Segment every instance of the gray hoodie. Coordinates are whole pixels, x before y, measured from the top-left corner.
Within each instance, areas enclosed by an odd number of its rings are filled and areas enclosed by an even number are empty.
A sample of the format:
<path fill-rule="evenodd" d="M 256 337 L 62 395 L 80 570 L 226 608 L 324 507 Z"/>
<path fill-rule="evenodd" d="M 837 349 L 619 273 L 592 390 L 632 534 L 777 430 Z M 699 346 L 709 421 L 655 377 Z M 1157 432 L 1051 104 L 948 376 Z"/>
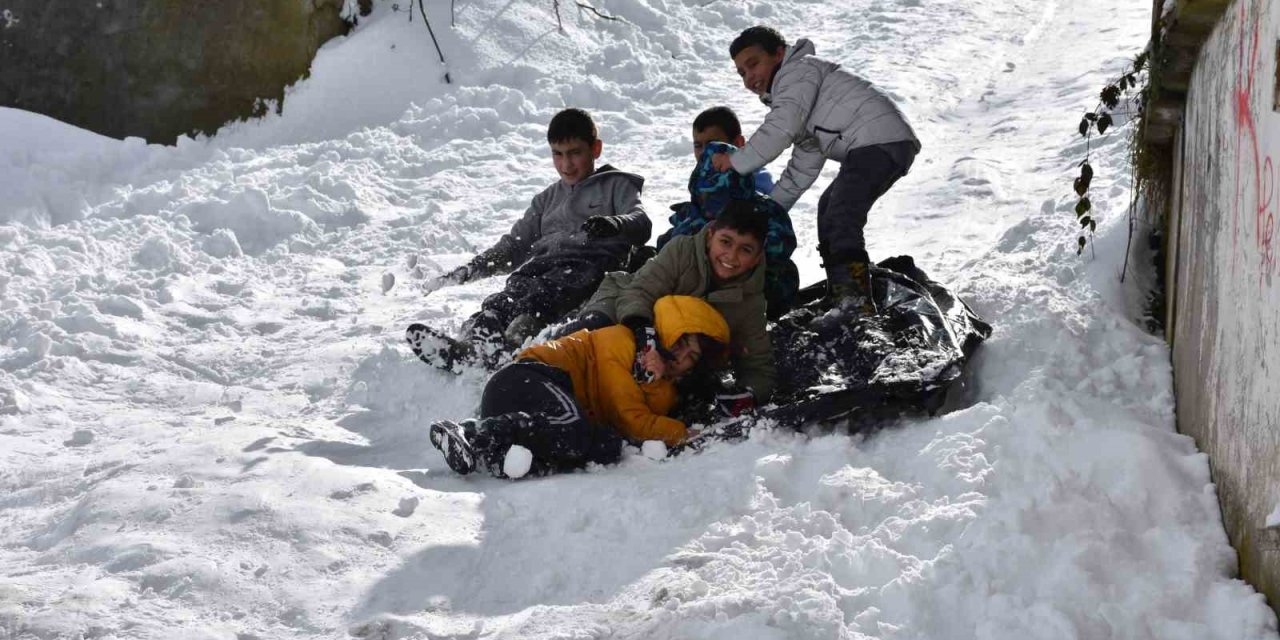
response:
<path fill-rule="evenodd" d="M 788 211 L 817 178 L 827 158 L 842 162 L 852 149 L 895 142 L 910 141 L 920 146 L 913 130 L 893 101 L 869 82 L 834 63 L 814 56 L 814 46 L 808 39 L 801 39 L 787 49 L 768 93 L 760 98 L 770 109 L 764 121 L 742 149 L 730 156 L 734 169 L 745 176 L 778 157 L 789 146 L 795 145 L 790 160 L 770 196 Z"/>
<path fill-rule="evenodd" d="M 642 206 L 639 197 L 644 181 L 640 176 L 619 171 L 605 164 L 579 183 L 571 186 L 559 180 L 534 197 L 525 213 L 493 247 L 478 255 L 471 262 L 473 273 L 472 278 L 510 271 L 531 258 L 567 252 L 584 252 L 624 258 L 633 246 L 644 245 L 651 235 L 652 224 Z M 589 239 L 581 229 L 583 222 L 592 216 L 614 216 L 621 226 L 620 234 L 612 238 Z"/>

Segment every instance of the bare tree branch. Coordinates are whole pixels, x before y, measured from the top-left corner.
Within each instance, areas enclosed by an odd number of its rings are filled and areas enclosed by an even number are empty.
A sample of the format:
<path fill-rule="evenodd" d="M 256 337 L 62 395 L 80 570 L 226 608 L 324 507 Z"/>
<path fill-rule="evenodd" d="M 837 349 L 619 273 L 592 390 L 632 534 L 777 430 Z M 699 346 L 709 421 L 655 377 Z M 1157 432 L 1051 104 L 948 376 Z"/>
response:
<path fill-rule="evenodd" d="M 598 17 L 606 20 L 623 22 L 630 24 L 628 21 L 619 17 L 605 14 L 593 6 L 581 0 L 575 0 L 576 4 L 580 10 L 583 9 L 587 10 L 593 13 Z"/>

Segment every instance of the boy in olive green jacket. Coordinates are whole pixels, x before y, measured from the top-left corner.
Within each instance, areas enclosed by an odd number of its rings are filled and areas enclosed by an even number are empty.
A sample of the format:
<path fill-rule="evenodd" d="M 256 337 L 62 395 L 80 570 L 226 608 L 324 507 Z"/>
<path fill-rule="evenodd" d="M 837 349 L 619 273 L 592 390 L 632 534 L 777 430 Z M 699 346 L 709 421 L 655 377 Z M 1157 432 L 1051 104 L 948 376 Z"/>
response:
<path fill-rule="evenodd" d="M 703 298 L 723 315 L 730 329 L 730 356 L 737 388 L 722 391 L 717 397 L 717 405 L 727 414 L 736 415 L 770 399 L 778 379 L 767 329 L 763 243 L 768 229 L 768 219 L 756 212 L 750 201 L 733 200 L 715 221 L 694 235 L 674 237 L 647 263 L 634 274 L 611 272 L 584 308 L 576 327 L 602 326 L 615 323 L 626 324 L 636 333 L 637 358 L 634 370 L 638 379 L 662 375 L 642 363 L 645 350 L 652 347 L 653 302 L 666 295 L 688 295 Z"/>

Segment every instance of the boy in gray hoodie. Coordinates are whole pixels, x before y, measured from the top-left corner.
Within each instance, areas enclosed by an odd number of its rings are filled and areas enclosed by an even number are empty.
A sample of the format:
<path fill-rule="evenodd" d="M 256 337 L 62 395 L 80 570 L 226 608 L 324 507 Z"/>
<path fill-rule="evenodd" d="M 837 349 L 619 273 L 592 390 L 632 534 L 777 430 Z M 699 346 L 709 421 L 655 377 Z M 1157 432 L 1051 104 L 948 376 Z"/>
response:
<path fill-rule="evenodd" d="M 746 88 L 759 96 L 770 109 L 760 127 L 737 152 L 716 154 L 713 163 L 718 171 L 734 170 L 745 176 L 776 158 L 790 146 L 793 152 L 770 197 L 788 211 L 817 178 L 827 158 L 842 163 L 839 173 L 818 201 L 819 252 L 827 272 L 828 302 L 862 314 L 874 314 L 869 263 L 863 232 L 869 209 L 911 166 L 921 146 L 911 126 L 891 99 L 864 79 L 835 63 L 814 56 L 814 44 L 803 38 L 790 47 L 776 30 L 761 25 L 744 30 L 730 45 L 730 54 Z"/>
<path fill-rule="evenodd" d="M 587 112 L 571 107 L 556 114 L 549 124 L 547 138 L 559 180 L 534 197 L 527 211 L 497 243 L 462 266 L 426 284 L 427 292 L 510 271 L 504 290 L 485 299 L 480 310 L 465 322 L 461 339 L 456 340 L 420 323 L 412 325 L 405 335 L 416 352 L 426 361 L 448 370 L 463 361 L 478 360 L 487 366 L 497 362 L 501 354 L 554 319 L 578 307 L 591 296 L 607 272 L 640 264 L 651 252 L 641 256 L 653 226 L 639 200 L 644 180 L 637 175 L 621 172 L 608 165 L 594 166 L 603 149 L 595 123 Z"/>

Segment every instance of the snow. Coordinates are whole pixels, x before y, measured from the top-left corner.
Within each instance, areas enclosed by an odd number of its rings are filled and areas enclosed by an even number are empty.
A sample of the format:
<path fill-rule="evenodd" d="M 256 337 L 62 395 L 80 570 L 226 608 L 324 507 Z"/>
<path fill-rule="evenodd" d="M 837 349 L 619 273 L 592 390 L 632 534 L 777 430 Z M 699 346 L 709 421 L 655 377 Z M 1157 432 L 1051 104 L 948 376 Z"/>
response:
<path fill-rule="evenodd" d="M 1100 221 L 1093 247 L 1078 258 L 1070 179 L 1084 153 L 1077 117 L 1147 40 L 1149 6 L 1095 0 L 895 0 L 694 2 L 601 0 L 594 5 L 627 21 L 603 21 L 562 2 L 565 33 L 558 32 L 551 4 L 479 0 L 459 4 L 453 29 L 447 1 L 426 2 L 455 82 L 447 85 L 422 21 L 381 1 L 352 34 L 321 49 L 309 78 L 287 91 L 283 112 L 168 147 L 112 140 L 18 110 L 0 112 L 0 467 L 0 635 L 22 638 L 973 638 L 1278 638 L 1275 616 L 1258 593 L 1237 578 L 1205 456 L 1175 430 L 1168 347 L 1142 329 L 1143 285 L 1154 277 L 1147 254 L 1131 256 L 1128 283 L 1120 284 L 1129 196 L 1124 135 L 1094 140 L 1092 198 Z M 647 176 L 645 199 L 658 230 L 686 187 L 691 117 L 710 104 L 731 104 L 751 129 L 765 110 L 739 86 L 725 49 L 739 29 L 766 21 L 863 73 L 896 96 L 926 145 L 914 169 L 875 208 L 867 232 L 873 257 L 908 254 L 995 325 L 950 413 L 903 423 L 869 438 L 756 430 L 747 441 L 663 460 L 632 450 L 620 464 L 556 477 L 510 481 L 452 474 L 426 437 L 430 421 L 472 415 L 484 381 L 478 372 L 444 375 L 420 364 L 401 341 L 409 321 L 457 327 L 502 278 L 421 294 L 420 284 L 491 244 L 555 176 L 545 150 L 545 122 L 566 104 L 596 113 L 610 164 Z M 802 280 L 819 278 L 814 206 L 834 167 L 794 209 Z"/>

